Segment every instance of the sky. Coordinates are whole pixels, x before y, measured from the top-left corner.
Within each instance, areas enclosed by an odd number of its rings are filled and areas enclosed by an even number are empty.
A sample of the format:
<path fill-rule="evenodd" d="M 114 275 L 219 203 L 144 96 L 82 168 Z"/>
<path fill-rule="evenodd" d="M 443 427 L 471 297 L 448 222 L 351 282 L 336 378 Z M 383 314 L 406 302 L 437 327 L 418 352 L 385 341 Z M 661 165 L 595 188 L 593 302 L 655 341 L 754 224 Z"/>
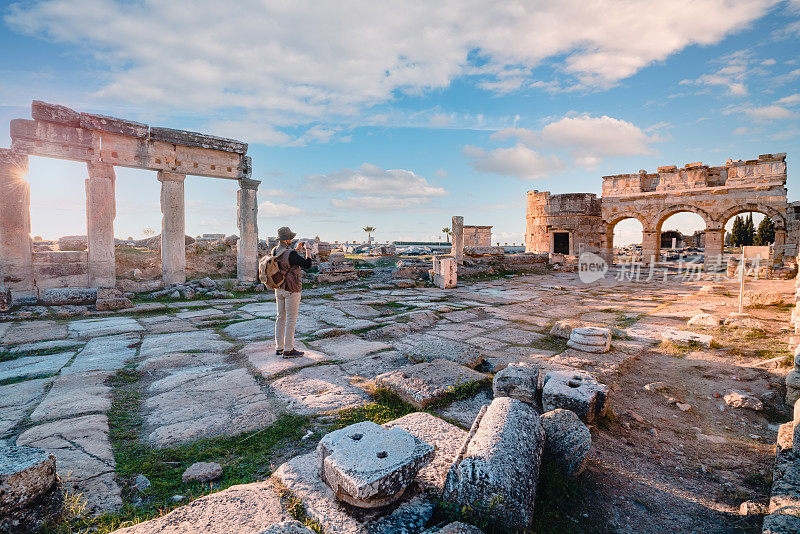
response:
<path fill-rule="evenodd" d="M 763 153 L 787 152 L 789 200 L 799 199 L 800 169 L 794 162 L 800 147 L 800 0 L 520 1 L 425 0 L 324 2 L 243 0 L 232 4 L 209 0 L 36 0 L 2 4 L 0 22 L 0 123 L 30 116 L 30 100 L 43 100 L 86 111 L 248 141 L 254 178 L 262 181 L 259 191 L 259 228 L 262 239 L 286 224 L 300 235 L 331 241 L 365 240 L 364 226 L 374 226 L 377 241 L 442 239 L 453 215 L 464 215 L 466 224 L 493 225 L 495 242 L 523 242 L 527 190 L 601 193 L 602 176 L 698 161 L 722 166 L 726 159 L 751 159 Z M 47 238 L 86 233 L 84 164 L 32 157 L 30 163 L 32 234 Z M 236 233 L 236 182 L 191 176 L 186 179 L 186 233 Z M 160 229 L 159 185 L 154 172 L 117 168 L 116 237 L 141 237 L 146 229 Z M 703 227 L 689 214 L 678 214 L 665 225 L 689 233 Z M 616 245 L 639 240 L 640 228 L 620 223 Z M 11 142 L 3 129 L 0 147 Z"/>

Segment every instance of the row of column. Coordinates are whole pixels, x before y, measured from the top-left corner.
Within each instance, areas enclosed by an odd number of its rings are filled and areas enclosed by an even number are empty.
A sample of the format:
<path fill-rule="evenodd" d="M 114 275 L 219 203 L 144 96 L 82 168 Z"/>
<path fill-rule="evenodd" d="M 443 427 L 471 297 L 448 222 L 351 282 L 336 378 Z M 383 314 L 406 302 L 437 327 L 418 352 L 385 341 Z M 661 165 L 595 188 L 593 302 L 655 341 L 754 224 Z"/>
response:
<path fill-rule="evenodd" d="M 35 288 L 33 269 L 30 218 L 30 188 L 26 178 L 28 170 L 28 156 L 0 148 L 0 284 L 17 291 L 27 291 Z M 88 287 L 114 287 L 116 283 L 114 237 L 114 222 L 116 215 L 114 166 L 90 161 L 87 165 L 88 175 L 86 182 L 86 206 L 88 249 Z M 185 225 L 185 201 L 184 184 L 186 175 L 161 170 L 158 175 L 161 186 L 162 237 L 161 242 L 162 272 L 165 285 L 179 284 L 186 282 Z M 237 196 L 237 222 L 240 238 L 237 248 L 237 279 L 244 282 L 257 281 L 258 264 L 257 192 L 259 181 L 242 178 Z"/>

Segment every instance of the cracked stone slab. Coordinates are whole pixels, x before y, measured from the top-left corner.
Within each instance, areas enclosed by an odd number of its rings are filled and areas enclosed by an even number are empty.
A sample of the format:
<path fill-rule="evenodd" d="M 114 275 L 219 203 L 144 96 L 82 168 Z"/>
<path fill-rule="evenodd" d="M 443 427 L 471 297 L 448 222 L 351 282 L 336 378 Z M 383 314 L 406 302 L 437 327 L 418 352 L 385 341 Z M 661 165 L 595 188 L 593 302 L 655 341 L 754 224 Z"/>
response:
<path fill-rule="evenodd" d="M 57 377 L 47 395 L 39 404 L 30 416 L 31 420 L 37 422 L 50 419 L 61 419 L 94 412 L 107 412 L 111 407 L 111 389 L 103 383 L 109 375 L 108 371 L 88 373 L 68 374 Z"/>
<path fill-rule="evenodd" d="M 328 306 L 318 306 L 303 311 L 300 316 L 307 316 L 318 322 L 350 330 L 357 330 L 378 325 L 377 323 L 369 320 L 350 317 L 343 312 L 335 308 Z M 319 326 L 315 331 L 324 326 Z"/>
<path fill-rule="evenodd" d="M 138 320 L 144 327 L 149 334 L 156 334 L 182 332 L 197 330 L 196 326 L 187 320 L 179 319 L 169 315 L 160 315 L 162 316 L 146 317 L 139 318 Z"/>
<path fill-rule="evenodd" d="M 276 397 L 288 403 L 288 410 L 301 415 L 312 415 L 336 411 L 346 408 L 362 406 L 368 403 L 370 399 L 366 392 L 352 383 L 350 378 L 342 370 L 339 365 L 322 365 L 302 369 L 294 374 L 277 380 L 270 386 Z"/>
<path fill-rule="evenodd" d="M 238 322 L 230 325 L 224 328 L 223 332 L 227 335 L 237 339 L 246 341 L 267 340 L 275 337 L 275 322 L 270 319 L 254 319 Z"/>
<path fill-rule="evenodd" d="M 17 445 L 28 445 L 40 448 L 55 455 L 58 473 L 65 487 L 82 494 L 87 499 L 87 510 L 98 512 L 114 511 L 121 506 L 120 489 L 114 478 L 115 463 L 108 435 L 108 423 L 106 415 L 89 415 L 47 423 L 30 428 L 17 438 Z"/>
<path fill-rule="evenodd" d="M 516 328 L 506 328 L 492 332 L 487 333 L 485 337 L 507 342 L 516 345 L 531 346 L 547 336 L 540 333 Z"/>
<path fill-rule="evenodd" d="M 318 340 L 313 343 L 319 350 L 329 355 L 334 359 L 338 360 L 347 361 L 362 358 L 370 354 L 378 351 L 393 348 L 389 344 L 378 341 L 368 341 L 351 334 Z"/>
<path fill-rule="evenodd" d="M 436 414 L 458 423 L 465 428 L 469 428 L 472 424 L 483 406 L 488 405 L 492 402 L 493 397 L 491 391 L 483 390 L 477 394 L 469 398 L 457 400 L 446 407 L 436 411 Z"/>
<path fill-rule="evenodd" d="M 411 363 L 406 356 L 397 351 L 391 350 L 377 353 L 355 360 L 345 363 L 341 365 L 342 370 L 349 375 L 360 377 L 367 379 L 372 379 L 381 374 L 398 369 Z"/>
<path fill-rule="evenodd" d="M 145 424 L 149 431 L 146 439 L 157 446 L 163 446 L 191 441 L 203 437 L 218 435 L 232 435 L 266 427 L 276 420 L 272 402 L 263 392 L 260 387 L 246 369 L 216 370 L 208 366 L 169 369 L 165 377 L 151 384 L 148 389 L 152 394 L 141 404 L 145 414 Z"/>
<path fill-rule="evenodd" d="M 277 375 L 289 370 L 310 365 L 332 359 L 326 354 L 308 349 L 303 343 L 296 341 L 295 344 L 297 349 L 304 352 L 303 356 L 295 358 L 285 358 L 281 355 L 275 355 L 275 341 L 265 341 L 245 345 L 239 352 L 247 358 L 249 362 L 264 378 L 271 379 Z"/>
<path fill-rule="evenodd" d="M 460 340 L 484 334 L 486 332 L 483 328 L 467 323 L 443 323 L 441 322 L 428 332 L 433 335 L 439 336 L 453 340 Z"/>
<path fill-rule="evenodd" d="M 138 332 L 144 331 L 144 329 L 135 319 L 128 317 L 108 317 L 106 318 L 100 318 L 80 320 L 69 323 L 68 328 L 70 337 L 76 338 L 95 337 Z"/>
<path fill-rule="evenodd" d="M 7 331 L 3 339 L 3 344 L 27 343 L 50 340 L 63 339 L 67 337 L 67 325 L 53 321 L 45 320 L 47 321 L 33 321 L 15 324 Z"/>
<path fill-rule="evenodd" d="M 378 386 L 387 388 L 397 394 L 403 400 L 411 404 L 417 408 L 422 409 L 446 396 L 453 391 L 456 386 L 469 384 L 478 381 L 483 381 L 487 379 L 486 375 L 469 368 L 444 359 L 437 359 L 430 362 L 425 362 L 404 367 L 378 376 L 375 381 Z"/>
<path fill-rule="evenodd" d="M 432 335 L 419 333 L 412 334 L 395 341 L 394 346 L 401 352 L 414 361 L 432 361 L 436 359 L 445 359 L 461 365 L 465 365 L 474 368 L 482 363 L 483 357 L 479 349 L 474 346 L 453 340 L 440 338 Z"/>
<path fill-rule="evenodd" d="M 27 412 L 35 405 L 38 400 L 44 393 L 45 387 L 54 380 L 50 378 L 46 379 L 36 379 L 3 386 L 0 386 L 0 437 L 6 437 L 10 429 L 23 420 Z"/>
<path fill-rule="evenodd" d="M 78 354 L 72 364 L 63 370 L 64 375 L 88 371 L 106 370 L 111 371 L 120 369 L 124 366 L 126 361 L 134 357 L 140 341 L 139 335 L 133 334 L 118 335 L 94 338 L 90 340 Z"/>
<path fill-rule="evenodd" d="M 65 352 L 61 353 L 39 356 L 34 356 L 20 357 L 10 360 L 0 362 L 0 380 L 28 377 L 33 377 L 38 375 L 55 374 L 65 366 L 75 354 L 74 352 Z"/>
<path fill-rule="evenodd" d="M 175 314 L 175 317 L 186 320 L 202 320 L 212 318 L 218 318 L 221 316 L 225 315 L 223 311 L 213 308 L 207 308 L 205 309 L 198 309 L 179 312 Z"/>
<path fill-rule="evenodd" d="M 260 302 L 248 304 L 239 308 L 239 311 L 251 314 L 257 317 L 271 317 L 273 318 L 277 316 L 277 305 L 273 300 L 268 302 Z"/>
<path fill-rule="evenodd" d="M 157 372 L 166 372 L 167 370 L 188 367 L 195 367 L 200 365 L 213 366 L 223 363 L 224 355 L 213 353 L 188 353 L 176 352 L 150 357 L 140 362 L 137 366 L 137 371 L 150 373 Z"/>
<path fill-rule="evenodd" d="M 6 351 L 12 355 L 20 355 L 42 351 L 64 351 L 70 349 L 76 349 L 81 347 L 84 343 L 83 341 L 66 339 L 61 340 L 43 341 L 18 345 L 10 348 Z"/>
<path fill-rule="evenodd" d="M 166 334 L 146 335 L 143 339 L 139 355 L 146 358 L 174 352 L 187 352 L 191 351 L 202 352 L 225 352 L 234 346 L 225 340 L 218 334 L 209 330 L 201 330 L 197 331 L 170 333 Z"/>
<path fill-rule="evenodd" d="M 370 319 L 375 318 L 381 315 L 381 313 L 368 305 L 352 303 L 340 303 L 335 305 L 336 308 L 348 315 L 361 319 Z"/>

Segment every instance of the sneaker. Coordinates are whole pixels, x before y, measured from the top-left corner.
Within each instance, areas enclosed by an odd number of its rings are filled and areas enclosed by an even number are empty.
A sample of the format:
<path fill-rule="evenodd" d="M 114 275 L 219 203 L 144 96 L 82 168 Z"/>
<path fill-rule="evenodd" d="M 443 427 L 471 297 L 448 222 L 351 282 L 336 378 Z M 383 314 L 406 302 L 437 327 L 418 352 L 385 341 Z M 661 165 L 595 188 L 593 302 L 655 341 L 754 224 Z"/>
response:
<path fill-rule="evenodd" d="M 276 349 L 276 350 L 275 354 L 278 355 L 282 355 L 284 351 L 283 349 Z"/>
<path fill-rule="evenodd" d="M 293 350 L 283 352 L 283 356 L 286 358 L 292 358 L 301 356 L 305 353 L 304 352 L 296 350 L 297 349 L 291 349 Z"/>

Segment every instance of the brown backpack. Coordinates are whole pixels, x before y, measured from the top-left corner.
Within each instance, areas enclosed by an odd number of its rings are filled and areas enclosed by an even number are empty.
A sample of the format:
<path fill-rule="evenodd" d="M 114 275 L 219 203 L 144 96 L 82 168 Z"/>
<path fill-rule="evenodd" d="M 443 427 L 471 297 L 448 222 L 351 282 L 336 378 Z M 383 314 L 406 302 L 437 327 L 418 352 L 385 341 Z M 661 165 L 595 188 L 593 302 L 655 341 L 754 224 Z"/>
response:
<path fill-rule="evenodd" d="M 259 280 L 267 287 L 273 289 L 281 288 L 285 280 L 285 274 L 281 269 L 278 261 L 279 255 L 269 254 L 271 255 L 264 256 L 259 262 Z"/>

